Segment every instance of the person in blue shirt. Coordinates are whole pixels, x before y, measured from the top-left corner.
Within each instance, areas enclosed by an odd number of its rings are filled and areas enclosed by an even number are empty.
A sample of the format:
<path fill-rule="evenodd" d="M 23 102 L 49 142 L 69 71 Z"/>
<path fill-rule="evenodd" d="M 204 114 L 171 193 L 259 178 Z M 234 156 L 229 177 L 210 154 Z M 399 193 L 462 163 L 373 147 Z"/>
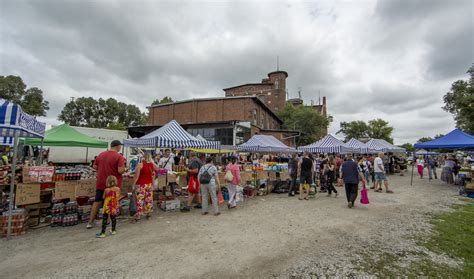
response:
<path fill-rule="evenodd" d="M 353 208 L 358 193 L 358 189 L 359 177 L 365 184 L 365 179 L 363 174 L 360 170 L 357 163 L 352 159 L 352 155 L 348 155 L 347 160 L 343 163 L 341 167 L 341 171 L 340 175 L 344 182 L 345 186 L 346 196 L 349 208 Z"/>

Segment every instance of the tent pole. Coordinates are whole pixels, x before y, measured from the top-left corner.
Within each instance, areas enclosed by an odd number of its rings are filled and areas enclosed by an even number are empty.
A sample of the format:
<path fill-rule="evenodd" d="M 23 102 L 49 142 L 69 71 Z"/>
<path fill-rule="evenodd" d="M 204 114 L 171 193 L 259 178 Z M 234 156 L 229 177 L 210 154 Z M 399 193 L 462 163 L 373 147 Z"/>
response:
<path fill-rule="evenodd" d="M 85 162 L 87 165 L 88 157 L 88 147 L 86 147 L 86 155 Z"/>
<path fill-rule="evenodd" d="M 11 239 L 12 220 L 12 216 L 14 197 L 14 192 L 16 173 L 17 154 L 18 150 L 18 142 L 19 132 L 20 131 L 16 130 L 14 136 L 14 149 L 12 162 L 11 169 L 11 178 L 10 185 L 9 208 L 8 221 L 7 236 L 7 240 Z"/>
<path fill-rule="evenodd" d="M 37 164 L 40 165 L 42 165 L 43 161 L 43 152 L 44 138 L 41 139 L 41 144 L 37 160 Z"/>
<path fill-rule="evenodd" d="M 413 186 L 413 182 L 414 170 L 415 154 L 415 152 L 413 152 L 412 168 L 411 179 L 411 184 L 409 185 Z"/>

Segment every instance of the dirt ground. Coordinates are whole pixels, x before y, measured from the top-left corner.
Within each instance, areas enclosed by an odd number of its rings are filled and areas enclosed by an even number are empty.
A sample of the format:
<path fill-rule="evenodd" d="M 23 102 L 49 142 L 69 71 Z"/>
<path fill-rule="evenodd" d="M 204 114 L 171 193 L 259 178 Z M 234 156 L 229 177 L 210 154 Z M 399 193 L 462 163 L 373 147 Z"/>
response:
<path fill-rule="evenodd" d="M 246 200 L 239 209 L 229 211 L 223 207 L 221 216 L 201 216 L 198 210 L 187 213 L 155 211 L 153 218 L 133 225 L 124 220 L 118 223 L 117 235 L 101 239 L 93 238 L 98 229 L 86 230 L 84 225 L 62 228 L 44 228 L 10 240 L 0 239 L 0 278 L 61 277 L 120 277 L 191 278 L 198 277 L 219 278 L 242 277 L 250 278 L 277 277 L 297 277 L 310 275 L 347 276 L 366 276 L 371 274 L 357 269 L 358 263 L 386 251 L 397 253 L 407 261 L 413 260 L 409 255 L 417 255 L 413 251 L 420 249 L 407 236 L 427 233 L 430 228 L 428 221 L 431 214 L 448 209 L 451 204 L 459 201 L 456 187 L 447 185 L 437 180 L 414 178 L 414 185 L 410 187 L 410 175 L 388 177 L 395 194 L 369 192 L 370 205 L 357 204 L 355 209 L 348 209 L 343 188 L 337 188 L 340 194 L 337 198 L 318 193 L 317 197 L 308 201 L 300 201 L 285 194 L 275 194 Z M 431 255 L 441 262 L 455 265 L 460 263 L 439 255 Z"/>

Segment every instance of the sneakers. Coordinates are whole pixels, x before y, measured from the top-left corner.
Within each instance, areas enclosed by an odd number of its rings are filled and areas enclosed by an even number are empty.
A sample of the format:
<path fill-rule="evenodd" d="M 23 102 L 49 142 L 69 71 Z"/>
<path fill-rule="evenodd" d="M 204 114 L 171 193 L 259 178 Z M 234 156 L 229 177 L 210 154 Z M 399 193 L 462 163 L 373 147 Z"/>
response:
<path fill-rule="evenodd" d="M 353 207 L 352 202 L 348 202 L 348 208 L 352 208 Z"/>
<path fill-rule="evenodd" d="M 105 238 L 106 236 L 106 234 L 104 233 L 97 233 L 96 236 L 96 238 Z"/>
<path fill-rule="evenodd" d="M 88 229 L 90 229 L 94 227 L 94 225 L 90 223 L 88 223 L 86 227 Z"/>
<path fill-rule="evenodd" d="M 118 233 L 114 230 L 112 230 L 108 233 L 111 235 L 115 235 Z"/>
<path fill-rule="evenodd" d="M 195 209 L 202 209 L 202 206 L 200 204 L 196 204 L 198 205 L 194 206 Z"/>
<path fill-rule="evenodd" d="M 188 207 L 184 207 L 179 211 L 184 212 L 190 212 L 190 208 Z"/>

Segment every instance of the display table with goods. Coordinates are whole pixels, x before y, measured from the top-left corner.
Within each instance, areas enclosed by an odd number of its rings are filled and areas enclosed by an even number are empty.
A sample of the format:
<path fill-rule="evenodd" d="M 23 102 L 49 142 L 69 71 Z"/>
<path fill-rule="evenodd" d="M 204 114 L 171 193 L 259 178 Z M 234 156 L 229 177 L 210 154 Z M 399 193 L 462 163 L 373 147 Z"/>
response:
<path fill-rule="evenodd" d="M 466 195 L 467 196 L 471 198 L 474 198 L 474 160 L 471 160 L 468 164 L 468 165 L 461 168 L 458 174 L 458 176 L 460 179 L 461 185 L 460 190 L 460 194 Z"/>
<path fill-rule="evenodd" d="M 27 228 L 35 228 L 47 226 L 71 226 L 88 220 L 90 211 L 95 195 L 96 173 L 94 169 L 88 166 L 65 167 L 41 166 L 23 166 L 19 165 L 16 170 L 15 190 L 14 188 L 15 199 L 14 203 L 17 211 L 12 212 L 15 215 L 26 215 L 28 218 L 14 217 L 26 221 L 20 233 L 13 232 L 12 235 L 20 234 L 25 232 Z M 0 210 L 4 211 L 8 210 L 4 206 L 9 197 L 2 194 L 2 206 Z M 3 177 L 3 181 L 9 182 L 9 177 Z M 10 187 L 7 185 L 2 185 L 3 188 Z"/>

